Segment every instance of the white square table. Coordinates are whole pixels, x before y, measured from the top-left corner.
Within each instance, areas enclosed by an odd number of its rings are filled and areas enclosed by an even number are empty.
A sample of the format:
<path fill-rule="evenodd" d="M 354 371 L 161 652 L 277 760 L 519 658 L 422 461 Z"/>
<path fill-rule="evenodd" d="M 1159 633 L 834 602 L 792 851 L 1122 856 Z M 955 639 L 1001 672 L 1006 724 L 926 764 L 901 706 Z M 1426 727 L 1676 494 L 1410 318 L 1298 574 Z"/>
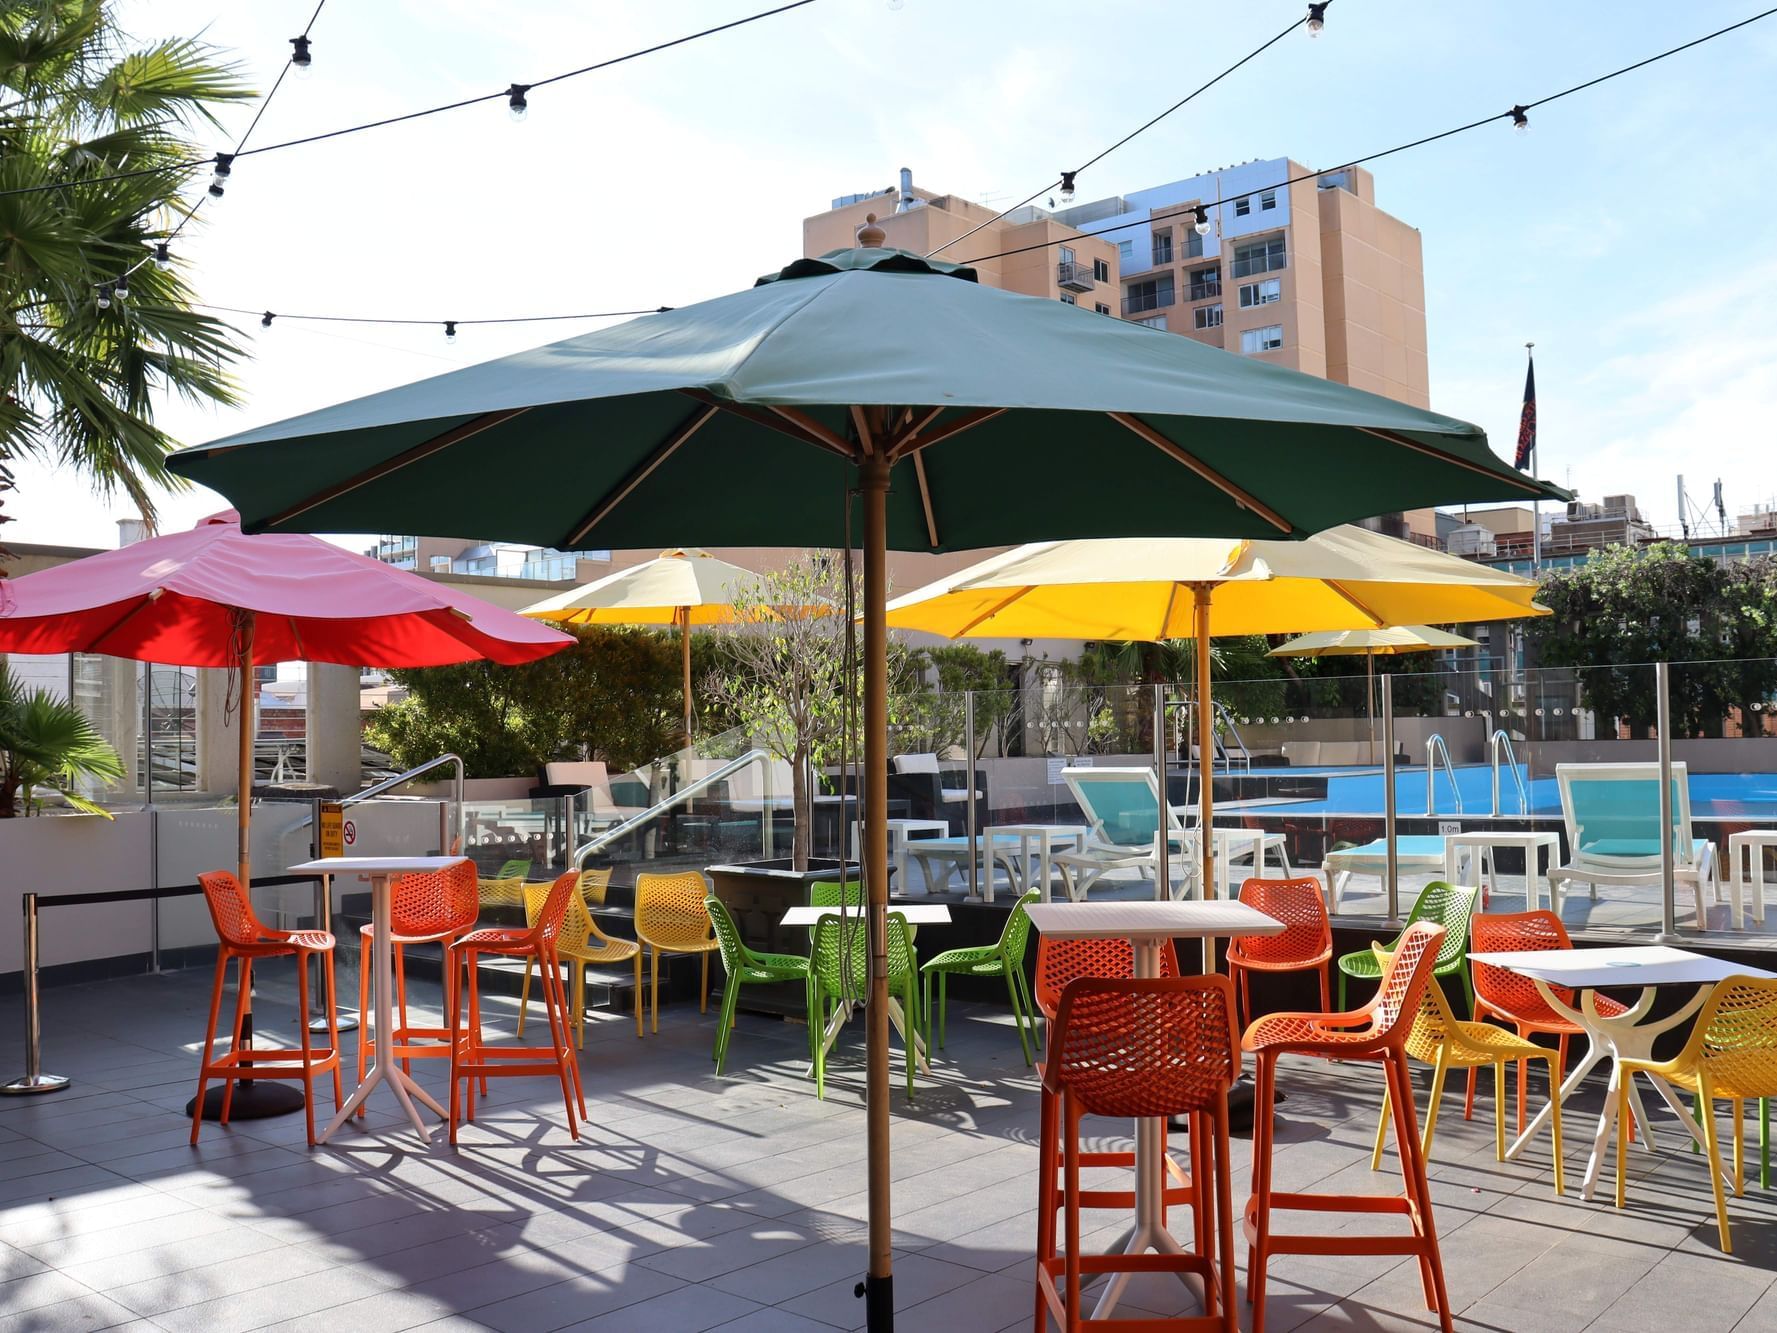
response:
<path fill-rule="evenodd" d="M 1765 925 L 1764 852 L 1767 847 L 1777 847 L 1777 829 L 1750 829 L 1731 833 L 1728 841 L 1729 881 L 1734 928 L 1743 929 L 1743 891 L 1750 890 L 1753 919 L 1761 926 Z"/>
<path fill-rule="evenodd" d="M 406 873 L 437 873 L 466 858 L 449 856 L 414 857 L 327 857 L 291 866 L 289 872 L 367 877 L 372 890 L 372 967 L 374 991 L 374 1063 L 326 1129 L 316 1139 L 322 1144 L 355 1113 L 379 1081 L 387 1083 L 423 1140 L 429 1141 L 433 1128 L 426 1125 L 412 1102 L 415 1097 L 442 1118 L 448 1118 L 446 1110 L 401 1069 L 394 1055 L 393 995 L 394 989 L 391 882 Z M 447 1016 L 446 1028 L 451 1026 L 455 1016 Z"/>
<path fill-rule="evenodd" d="M 867 908 L 855 905 L 845 907 L 799 905 L 788 908 L 780 919 L 780 926 L 814 928 L 823 917 L 854 916 L 862 927 Z M 909 926 L 949 924 L 951 919 L 948 906 L 941 904 L 904 904 L 892 902 L 888 906 L 888 914 L 901 916 Z M 930 1067 L 922 1038 L 908 1023 L 897 998 L 891 995 L 888 1001 L 889 1017 L 905 1042 L 912 1044 L 920 1068 L 929 1075 Z M 830 1049 L 839 1032 L 851 1017 L 851 1003 L 843 1000 L 822 1035 L 823 1049 Z"/>
<path fill-rule="evenodd" d="M 1053 871 L 1052 858 L 1054 851 L 1077 849 L 1090 830 L 1082 825 L 1054 824 L 1008 824 L 990 826 L 985 830 L 988 850 L 981 887 L 984 902 L 994 902 L 993 866 L 997 862 L 1006 867 L 1015 896 L 1020 896 L 1034 888 L 1040 888 L 1043 900 L 1047 902 Z M 1002 848 L 1003 839 L 1016 840 L 1016 849 Z"/>
<path fill-rule="evenodd" d="M 963 835 L 916 839 L 903 844 L 902 855 L 920 863 L 928 890 L 947 888 L 952 874 L 961 874 L 971 859 L 977 859 L 982 866 L 988 901 L 992 900 L 991 879 L 995 862 L 1016 855 L 1028 865 L 1032 839 L 1047 840 L 1051 852 L 1066 845 L 1078 845 L 1087 832 L 1082 826 L 1023 825 L 995 828 L 973 838 Z M 1009 861 L 1004 861 L 1016 884 L 1021 878 Z"/>
<path fill-rule="evenodd" d="M 1135 977 L 1152 979 L 1160 974 L 1160 944 L 1169 939 L 1276 935 L 1287 929 L 1282 922 L 1237 900 L 1193 901 L 1038 903 L 1027 908 L 1032 925 L 1045 937 L 1058 940 L 1124 938 L 1131 942 Z M 1161 1157 L 1165 1150 L 1165 1120 L 1150 1118 L 1135 1121 L 1135 1213 L 1132 1228 L 1117 1248 L 1126 1253 L 1183 1251 L 1164 1223 Z M 1114 1274 L 1093 1314 L 1095 1320 L 1109 1317 L 1132 1273 Z"/>
<path fill-rule="evenodd" d="M 1689 1020 L 1701 1008 L 1713 984 L 1733 975 L 1772 977 L 1772 973 L 1668 946 L 1632 946 L 1611 948 L 1472 953 L 1469 960 L 1499 967 L 1528 977 L 1554 1013 L 1578 1025 L 1588 1038 L 1588 1050 L 1564 1080 L 1557 1094 L 1564 1103 L 1595 1065 L 1608 1057 L 1612 1062 L 1607 1092 L 1584 1178 L 1583 1197 L 1592 1200 L 1617 1113 L 1622 1060 L 1650 1060 L 1656 1038 Z M 1643 1022 L 1661 985 L 1699 986 L 1697 994 L 1675 1013 L 1651 1022 Z M 1600 1015 L 1596 1003 L 1597 987 L 1641 987 L 1640 997 L 1624 1014 Z M 1665 1081 L 1650 1080 L 1695 1141 L 1702 1142 L 1702 1132 Z M 1541 1129 L 1552 1112 L 1552 1105 L 1545 1105 L 1505 1153 L 1512 1160 Z M 1630 1101 L 1643 1149 L 1652 1152 L 1652 1134 L 1637 1090 L 1631 1084 Z M 1554 992 L 1555 986 L 1579 992 L 1577 1009 Z"/>
<path fill-rule="evenodd" d="M 896 867 L 896 882 L 902 893 L 912 893 L 907 873 L 906 846 L 910 840 L 932 836 L 949 837 L 948 821 L 931 819 L 892 818 L 884 821 L 887 836 L 888 852 Z M 862 832 L 860 821 L 853 819 L 850 824 L 852 857 L 861 858 Z"/>
<path fill-rule="evenodd" d="M 1546 893 L 1550 908 L 1554 907 L 1553 891 L 1548 879 L 1548 871 L 1560 863 L 1559 835 L 1553 832 L 1472 830 L 1446 836 L 1444 875 L 1450 883 L 1458 885 L 1471 884 L 1460 877 L 1465 852 L 1472 863 L 1475 887 L 1485 887 L 1489 895 L 1497 877 L 1496 850 L 1503 847 L 1523 850 L 1525 859 L 1525 904 L 1528 911 L 1539 907 L 1539 885 Z"/>

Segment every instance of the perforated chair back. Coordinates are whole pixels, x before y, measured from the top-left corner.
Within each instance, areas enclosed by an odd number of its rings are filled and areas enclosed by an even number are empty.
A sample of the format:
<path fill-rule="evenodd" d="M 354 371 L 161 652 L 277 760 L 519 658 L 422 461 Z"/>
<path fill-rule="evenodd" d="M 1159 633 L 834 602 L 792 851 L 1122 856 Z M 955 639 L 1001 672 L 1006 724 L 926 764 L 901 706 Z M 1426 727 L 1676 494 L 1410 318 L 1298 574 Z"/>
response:
<path fill-rule="evenodd" d="M 605 904 L 612 873 L 610 868 L 583 870 L 579 876 L 579 889 L 581 898 L 587 907 L 601 906 Z"/>
<path fill-rule="evenodd" d="M 1285 880 L 1249 878 L 1241 885 L 1239 901 L 1284 923 L 1285 931 L 1271 936 L 1241 936 L 1237 942 L 1240 956 L 1263 964 L 1284 964 L 1328 958 L 1333 940 L 1320 880 L 1309 878 Z"/>
<path fill-rule="evenodd" d="M 863 906 L 863 885 L 858 881 L 835 882 L 815 881 L 809 887 L 809 905 L 814 907 Z"/>
<path fill-rule="evenodd" d="M 533 926 L 531 944 L 544 956 L 553 955 L 564 934 L 569 913 L 577 903 L 583 918 L 586 910 L 579 898 L 576 872 L 568 871 L 559 876 L 551 885 Z"/>
<path fill-rule="evenodd" d="M 1426 922 L 1442 926 L 1445 932 L 1439 946 L 1435 965 L 1441 971 L 1446 971 L 1461 964 L 1469 951 L 1470 927 L 1479 889 L 1458 887 L 1443 881 L 1432 881 L 1423 889 L 1409 915 L 1408 924 Z"/>
<path fill-rule="evenodd" d="M 1027 948 L 1031 925 L 1027 909 L 1030 904 L 1039 900 L 1041 896 L 1039 891 L 1031 890 L 1022 895 L 1014 905 L 1003 930 L 999 945 L 1000 954 L 1010 966 L 1021 969 Z"/>
<path fill-rule="evenodd" d="M 577 891 L 567 895 L 557 938 L 557 947 L 570 952 L 584 950 L 592 933 L 592 924 L 587 907 Z M 556 883 L 528 883 L 524 889 L 525 908 L 527 924 L 535 930 L 545 917 L 555 893 Z"/>
<path fill-rule="evenodd" d="M 232 871 L 204 872 L 197 877 L 218 936 L 225 944 L 240 947 L 254 944 L 264 939 L 265 931 L 253 910 L 249 896 Z"/>
<path fill-rule="evenodd" d="M 1716 1094 L 1750 1097 L 1777 1096 L 1777 980 L 1734 975 L 1716 984 L 1699 1017 L 1691 1043 Z"/>
<path fill-rule="evenodd" d="M 1368 1006 L 1373 1018 L 1372 1032 L 1385 1044 L 1404 1043 L 1413 1024 L 1420 1012 L 1425 990 L 1432 982 L 1433 968 L 1446 932 L 1443 927 L 1422 921 L 1408 926 L 1400 938 L 1381 978 L 1377 993 Z"/>
<path fill-rule="evenodd" d="M 635 928 L 639 936 L 651 943 L 668 950 L 693 946 L 707 947 L 710 937 L 710 919 L 704 905 L 709 886 L 699 872 L 692 871 L 668 874 L 641 874 L 636 877 Z"/>
<path fill-rule="evenodd" d="M 1138 979 L 1076 978 L 1063 991 L 1045 1075 L 1050 1088 L 1071 1093 L 1087 1113 L 1118 1117 L 1172 1116 L 1208 1110 L 1225 1097 L 1239 1069 L 1233 984 L 1226 976 L 1210 975 L 1185 978 Z"/>
<path fill-rule="evenodd" d="M 407 873 L 396 878 L 391 888 L 391 921 L 394 934 L 410 936 L 439 935 L 473 928 L 479 909 L 479 886 L 475 865 L 465 858 L 440 871 Z"/>
<path fill-rule="evenodd" d="M 751 963 L 751 956 L 740 936 L 739 930 L 725 904 L 712 895 L 705 897 L 704 904 L 715 934 L 726 973 L 731 977 Z"/>
<path fill-rule="evenodd" d="M 1544 951 L 1571 948 L 1571 940 L 1560 919 L 1546 909 L 1519 913 L 1477 914 L 1471 920 L 1471 950 L 1475 953 Z M 1471 960 L 1472 980 L 1477 997 L 1488 1006 L 1507 1016 L 1554 1016 L 1531 979 L 1513 970 Z M 1564 987 L 1550 987 L 1563 1002 L 1571 1002 L 1572 991 Z"/>
<path fill-rule="evenodd" d="M 1057 1015 L 1061 994 L 1070 982 L 1085 977 L 1116 979 L 1134 978 L 1134 959 L 1132 946 L 1127 939 L 1053 939 L 1039 936 L 1034 985 L 1035 998 L 1041 1011 L 1052 1019 Z M 1172 944 L 1168 939 L 1160 948 L 1160 977 L 1177 977 L 1178 967 Z"/>

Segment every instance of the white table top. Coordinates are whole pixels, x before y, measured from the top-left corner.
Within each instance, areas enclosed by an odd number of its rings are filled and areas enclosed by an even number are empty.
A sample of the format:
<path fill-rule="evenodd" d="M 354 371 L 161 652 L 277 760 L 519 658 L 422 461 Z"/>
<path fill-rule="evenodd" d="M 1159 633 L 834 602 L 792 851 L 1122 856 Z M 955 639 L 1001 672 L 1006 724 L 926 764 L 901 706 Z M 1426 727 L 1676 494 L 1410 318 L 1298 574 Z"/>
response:
<path fill-rule="evenodd" d="M 1471 953 L 1471 960 L 1496 966 L 1553 984 L 1579 988 L 1713 983 L 1738 974 L 1770 979 L 1773 973 L 1669 946 L 1630 946 L 1613 948 Z"/>
<path fill-rule="evenodd" d="M 951 919 L 948 907 L 941 904 L 904 904 L 890 903 L 888 909 L 890 915 L 899 915 L 910 925 L 949 924 Z M 787 927 L 814 927 L 823 916 L 839 916 L 842 910 L 836 906 L 819 907 L 803 905 L 787 908 L 779 923 Z M 866 911 L 863 907 L 853 905 L 845 908 L 845 915 L 851 918 L 861 919 Z"/>
<path fill-rule="evenodd" d="M 1052 836 L 1083 836 L 1090 831 L 1087 826 L 1074 824 L 1052 824 L 1017 823 L 988 825 L 987 833 L 1028 834 L 1041 834 L 1046 833 Z"/>
<path fill-rule="evenodd" d="M 1234 899 L 1203 902 L 1097 902 L 1032 904 L 1026 909 L 1033 925 L 1045 936 L 1057 939 L 1126 938 L 1154 938 L 1271 935 L 1282 933 L 1286 928 L 1282 922 Z"/>
<path fill-rule="evenodd" d="M 1552 831 L 1489 831 L 1471 830 L 1464 832 L 1445 835 L 1450 843 L 1487 843 L 1500 845 L 1559 842 L 1559 834 Z"/>
<path fill-rule="evenodd" d="M 322 858 L 291 866 L 289 870 L 294 873 L 312 872 L 337 875 L 433 872 L 445 869 L 468 858 L 456 856 L 364 857 L 345 856 Z"/>

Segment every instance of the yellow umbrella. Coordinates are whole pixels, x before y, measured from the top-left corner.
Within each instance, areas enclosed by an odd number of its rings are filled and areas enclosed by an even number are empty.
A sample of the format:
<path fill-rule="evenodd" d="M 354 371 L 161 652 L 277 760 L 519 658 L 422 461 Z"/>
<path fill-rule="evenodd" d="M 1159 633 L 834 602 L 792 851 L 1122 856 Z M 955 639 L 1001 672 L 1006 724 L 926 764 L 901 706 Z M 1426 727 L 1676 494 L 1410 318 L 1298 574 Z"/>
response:
<path fill-rule="evenodd" d="M 692 738 L 692 700 L 690 633 L 692 627 L 734 623 L 768 613 L 742 614 L 734 604 L 760 576 L 698 550 L 674 549 L 662 552 L 656 559 L 538 602 L 521 610 L 524 616 L 565 624 L 676 625 L 681 633 L 685 743 L 689 746 Z"/>
<path fill-rule="evenodd" d="M 1183 538 L 1082 540 L 1033 544 L 1016 548 L 897 599 L 887 607 L 887 625 L 957 637 L 1075 638 L 1150 641 L 1190 637 L 1196 641 L 1200 827 L 1212 824 L 1212 729 L 1208 647 L 1211 636 L 1374 628 L 1395 624 L 1486 621 L 1549 613 L 1534 603 L 1535 582 L 1360 528 L 1341 525 L 1300 541 L 1241 541 Z M 1206 895 L 1213 885 L 1212 840 L 1201 838 Z"/>
<path fill-rule="evenodd" d="M 1367 663 L 1366 711 L 1369 723 L 1370 763 L 1375 761 L 1374 711 L 1373 706 L 1375 657 L 1456 648 L 1479 646 L 1476 641 L 1422 624 L 1390 627 L 1340 631 L 1325 631 L 1301 635 L 1269 651 L 1272 657 L 1308 657 L 1364 655 Z"/>

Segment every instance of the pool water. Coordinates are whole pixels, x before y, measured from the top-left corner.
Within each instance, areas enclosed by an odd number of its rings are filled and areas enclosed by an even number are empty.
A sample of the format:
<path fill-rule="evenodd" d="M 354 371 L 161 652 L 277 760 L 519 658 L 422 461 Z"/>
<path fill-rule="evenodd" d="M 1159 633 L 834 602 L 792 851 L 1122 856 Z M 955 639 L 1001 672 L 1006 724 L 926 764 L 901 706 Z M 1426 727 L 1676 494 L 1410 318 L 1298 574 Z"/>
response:
<path fill-rule="evenodd" d="M 1740 820 L 1777 820 L 1777 773 L 1691 773 L 1687 779 L 1693 818 Z M 1286 810 L 1301 814 L 1382 815 L 1384 774 L 1378 769 L 1306 768 L 1282 770 L 1327 777 L 1327 794 L 1324 799 L 1253 802 L 1244 808 Z M 1441 816 L 1459 813 L 1470 815 L 1488 815 L 1492 809 L 1490 769 L 1484 764 L 1456 768 L 1454 791 L 1447 771 L 1437 770 L 1434 785 L 1434 812 Z M 1561 802 L 1554 776 L 1526 778 L 1530 810 L 1524 811 L 1509 773 L 1501 771 L 1501 815 L 1561 816 Z M 1396 770 L 1396 812 L 1402 816 L 1426 814 L 1426 780 L 1424 768 Z"/>

